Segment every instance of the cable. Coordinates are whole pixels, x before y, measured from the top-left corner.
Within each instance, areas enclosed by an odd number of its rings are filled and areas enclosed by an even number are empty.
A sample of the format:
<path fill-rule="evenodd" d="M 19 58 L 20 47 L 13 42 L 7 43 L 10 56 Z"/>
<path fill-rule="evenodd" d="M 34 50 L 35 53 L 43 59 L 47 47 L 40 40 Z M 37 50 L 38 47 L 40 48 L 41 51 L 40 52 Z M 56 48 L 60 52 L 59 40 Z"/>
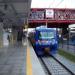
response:
<path fill-rule="evenodd" d="M 56 0 L 54 0 L 50 3 L 49 7 L 51 7 L 51 5 L 53 5 L 55 1 Z"/>
<path fill-rule="evenodd" d="M 54 7 L 58 7 L 64 0 L 62 0 Z"/>

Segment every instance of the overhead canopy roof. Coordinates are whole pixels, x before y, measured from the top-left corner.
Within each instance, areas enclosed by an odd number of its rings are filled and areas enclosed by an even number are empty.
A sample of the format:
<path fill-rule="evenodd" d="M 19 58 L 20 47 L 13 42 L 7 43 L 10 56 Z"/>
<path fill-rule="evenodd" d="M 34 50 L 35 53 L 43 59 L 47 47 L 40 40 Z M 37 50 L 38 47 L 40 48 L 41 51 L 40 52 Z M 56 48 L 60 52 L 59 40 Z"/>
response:
<path fill-rule="evenodd" d="M 3 24 L 4 22 L 5 26 L 17 25 L 18 26 L 24 25 L 24 22 L 25 24 L 28 18 L 30 8 L 31 2 L 31 0 L 0 0 L 0 19 L 3 19 Z"/>

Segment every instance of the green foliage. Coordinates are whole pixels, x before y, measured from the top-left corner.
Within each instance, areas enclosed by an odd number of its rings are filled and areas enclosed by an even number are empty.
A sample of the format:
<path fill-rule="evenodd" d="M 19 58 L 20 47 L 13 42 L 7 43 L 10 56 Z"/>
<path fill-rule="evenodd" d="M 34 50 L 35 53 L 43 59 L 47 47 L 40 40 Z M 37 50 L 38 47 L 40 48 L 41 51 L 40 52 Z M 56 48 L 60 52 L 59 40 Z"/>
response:
<path fill-rule="evenodd" d="M 72 61 L 75 62 L 75 55 L 73 55 L 61 49 L 59 49 L 58 52 L 59 54 Z"/>

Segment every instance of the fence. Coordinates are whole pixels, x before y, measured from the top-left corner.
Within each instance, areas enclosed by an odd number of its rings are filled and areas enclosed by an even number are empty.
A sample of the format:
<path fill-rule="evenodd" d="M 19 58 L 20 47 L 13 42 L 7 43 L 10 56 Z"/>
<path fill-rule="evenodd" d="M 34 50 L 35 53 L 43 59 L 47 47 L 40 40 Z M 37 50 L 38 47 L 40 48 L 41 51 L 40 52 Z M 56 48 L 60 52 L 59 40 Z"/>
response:
<path fill-rule="evenodd" d="M 75 43 L 69 40 L 59 40 L 59 49 L 61 49 L 74 55 L 75 55 Z"/>

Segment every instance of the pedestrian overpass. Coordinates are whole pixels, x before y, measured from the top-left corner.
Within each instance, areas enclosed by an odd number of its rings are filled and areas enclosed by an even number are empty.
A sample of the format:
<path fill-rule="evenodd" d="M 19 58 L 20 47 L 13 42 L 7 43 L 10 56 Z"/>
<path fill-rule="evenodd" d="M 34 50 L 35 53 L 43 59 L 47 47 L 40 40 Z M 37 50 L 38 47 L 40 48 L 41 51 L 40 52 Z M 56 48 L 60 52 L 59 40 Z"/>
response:
<path fill-rule="evenodd" d="M 75 9 L 70 9 L 66 8 L 62 9 L 64 8 L 59 9 L 61 8 L 31 8 L 30 13 L 29 19 L 28 20 L 29 26 L 27 27 L 33 28 L 40 25 L 47 25 L 49 27 L 64 28 L 63 27 L 67 28 L 69 26 L 67 25 L 74 24 L 75 22 Z"/>

